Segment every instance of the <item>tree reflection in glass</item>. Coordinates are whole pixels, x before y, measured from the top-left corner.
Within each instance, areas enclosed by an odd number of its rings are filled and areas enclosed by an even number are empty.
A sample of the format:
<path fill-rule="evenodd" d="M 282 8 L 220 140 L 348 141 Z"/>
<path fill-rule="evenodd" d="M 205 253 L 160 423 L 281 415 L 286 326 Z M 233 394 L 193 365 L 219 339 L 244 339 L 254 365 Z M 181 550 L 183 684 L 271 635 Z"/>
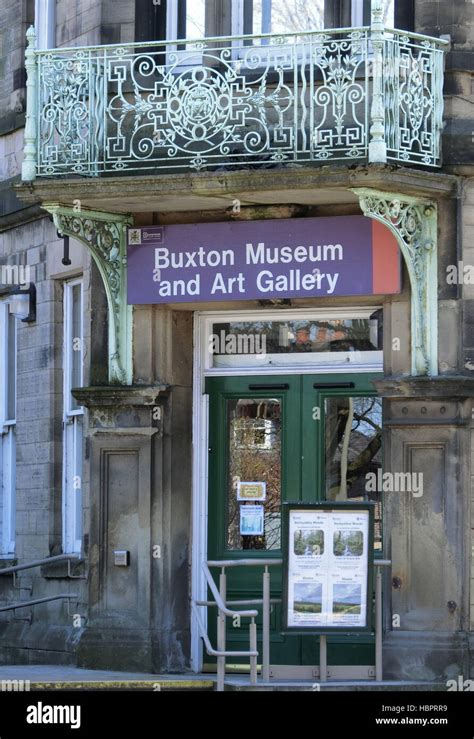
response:
<path fill-rule="evenodd" d="M 361 501 L 371 500 L 375 502 L 375 525 L 374 540 L 376 549 L 382 549 L 382 531 L 381 527 L 382 507 L 380 491 L 374 492 L 367 491 L 367 473 L 376 473 L 382 466 L 382 402 L 380 397 L 338 397 L 326 398 L 325 411 L 326 439 L 326 500 L 341 501 L 346 500 Z"/>
<path fill-rule="evenodd" d="M 267 550 L 280 548 L 281 464 L 281 404 L 279 400 L 267 398 L 241 398 L 227 401 L 229 463 L 227 507 L 227 548 L 235 550 L 250 549 L 260 549 Z M 266 499 L 257 503 L 264 506 L 264 536 L 240 535 L 240 507 L 254 504 L 237 500 L 238 482 L 266 482 Z"/>

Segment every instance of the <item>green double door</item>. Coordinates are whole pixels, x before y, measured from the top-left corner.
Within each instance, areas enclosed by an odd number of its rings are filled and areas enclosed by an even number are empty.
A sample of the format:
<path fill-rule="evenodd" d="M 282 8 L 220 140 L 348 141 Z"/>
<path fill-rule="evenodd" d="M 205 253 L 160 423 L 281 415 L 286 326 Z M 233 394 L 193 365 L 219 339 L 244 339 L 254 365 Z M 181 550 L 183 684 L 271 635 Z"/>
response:
<path fill-rule="evenodd" d="M 381 553 L 381 503 L 376 493 L 367 491 L 367 473 L 375 473 L 381 465 L 382 416 L 380 399 L 376 395 L 371 381 L 381 376 L 373 374 L 248 376 L 208 378 L 205 386 L 209 401 L 208 560 L 281 558 L 281 506 L 284 501 L 301 501 L 311 503 L 324 500 L 375 501 L 375 556 Z M 312 636 L 285 635 L 281 633 L 281 606 L 274 605 L 271 614 L 271 665 L 319 665 L 318 639 Z M 328 639 L 328 665 L 374 665 L 374 644 L 371 635 L 344 636 L 335 634 Z M 262 597 L 262 568 L 228 568 L 228 601 Z M 227 619 L 227 650 L 248 650 L 248 619 Z M 280 567 L 271 567 L 271 598 L 280 598 L 282 591 L 282 572 Z M 216 609 L 209 609 L 208 619 L 211 641 L 216 644 Z M 243 483 L 261 483 L 252 487 Z M 249 494 L 261 499 L 248 499 Z"/>

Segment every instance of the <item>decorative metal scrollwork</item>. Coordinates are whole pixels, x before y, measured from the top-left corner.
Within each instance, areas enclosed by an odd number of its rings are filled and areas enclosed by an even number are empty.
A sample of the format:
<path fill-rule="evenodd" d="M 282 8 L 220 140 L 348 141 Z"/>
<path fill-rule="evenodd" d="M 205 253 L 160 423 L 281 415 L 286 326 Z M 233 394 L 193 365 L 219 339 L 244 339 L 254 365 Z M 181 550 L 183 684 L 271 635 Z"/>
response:
<path fill-rule="evenodd" d="M 435 40 L 423 40 L 405 33 L 378 34 L 371 39 L 370 28 L 347 31 L 336 29 L 270 38 L 227 39 L 174 46 L 164 43 L 147 43 L 137 50 L 135 45 L 33 52 L 29 46 L 29 75 L 37 68 L 39 109 L 37 113 L 37 171 L 39 175 L 77 174 L 92 175 L 115 171 L 143 172 L 160 167 L 199 169 L 257 166 L 277 166 L 283 163 L 370 160 L 369 139 L 373 136 L 373 161 L 397 160 L 439 165 L 439 145 L 442 111 L 442 51 Z"/>
<path fill-rule="evenodd" d="M 353 189 L 358 195 L 363 214 L 385 224 L 396 236 L 405 260 L 410 278 L 412 294 L 411 300 L 412 314 L 411 330 L 412 336 L 412 371 L 414 375 L 437 374 L 437 251 L 436 247 L 437 219 L 437 210 L 435 204 L 404 195 L 396 196 L 367 189 Z"/>
<path fill-rule="evenodd" d="M 442 129 L 443 100 L 442 95 L 442 55 L 433 40 L 415 41 L 407 34 L 396 34 L 385 40 L 385 59 L 384 88 L 387 122 L 386 129 L 387 149 L 388 157 L 404 162 L 419 163 L 427 165 L 435 165 L 440 163 L 440 133 Z"/>
<path fill-rule="evenodd" d="M 52 214 L 58 231 L 77 239 L 85 245 L 92 255 L 102 276 L 109 306 L 109 379 L 111 383 L 131 384 L 131 308 L 127 305 L 126 284 L 126 262 L 125 229 L 130 222 L 127 217 L 119 215 L 85 211 L 78 213 L 67 207 L 45 204 L 42 206 Z"/>

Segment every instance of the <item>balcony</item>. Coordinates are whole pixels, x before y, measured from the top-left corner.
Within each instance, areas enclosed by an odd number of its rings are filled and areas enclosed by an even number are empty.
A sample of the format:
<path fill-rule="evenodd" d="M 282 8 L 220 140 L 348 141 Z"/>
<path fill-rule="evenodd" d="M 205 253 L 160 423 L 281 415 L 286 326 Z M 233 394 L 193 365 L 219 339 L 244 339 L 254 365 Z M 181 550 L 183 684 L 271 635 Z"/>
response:
<path fill-rule="evenodd" d="M 443 72 L 445 41 L 402 31 L 384 29 L 374 11 L 371 26 L 308 32 L 298 35 L 207 38 L 199 42 L 157 42 L 35 51 L 33 29 L 28 30 L 27 67 L 27 118 L 22 180 L 78 176 L 88 177 L 245 169 L 394 162 L 432 168 L 441 166 L 441 132 L 443 124 Z"/>

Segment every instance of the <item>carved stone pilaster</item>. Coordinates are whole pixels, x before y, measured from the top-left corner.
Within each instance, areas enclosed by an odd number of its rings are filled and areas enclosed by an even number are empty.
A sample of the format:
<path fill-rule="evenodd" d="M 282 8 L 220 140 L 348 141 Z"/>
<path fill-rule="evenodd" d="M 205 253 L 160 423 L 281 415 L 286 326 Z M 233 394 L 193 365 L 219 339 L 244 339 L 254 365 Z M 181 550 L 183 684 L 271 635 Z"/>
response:
<path fill-rule="evenodd" d="M 115 214 L 83 210 L 77 212 L 72 208 L 45 203 L 42 207 L 52 214 L 57 230 L 64 235 L 76 238 L 83 243 L 92 255 L 102 277 L 108 301 L 109 331 L 109 383 L 131 385 L 132 379 L 132 309 L 127 303 L 126 266 L 127 262 L 126 243 L 126 227 L 132 223 L 131 217 Z"/>
<path fill-rule="evenodd" d="M 396 237 L 406 263 L 411 284 L 411 370 L 413 375 L 429 375 L 433 376 L 438 374 L 438 320 L 437 297 L 438 286 L 437 275 L 437 205 L 432 202 L 402 194 L 389 193 L 363 188 L 352 189 L 358 195 L 364 215 L 379 221 L 388 227 Z"/>

